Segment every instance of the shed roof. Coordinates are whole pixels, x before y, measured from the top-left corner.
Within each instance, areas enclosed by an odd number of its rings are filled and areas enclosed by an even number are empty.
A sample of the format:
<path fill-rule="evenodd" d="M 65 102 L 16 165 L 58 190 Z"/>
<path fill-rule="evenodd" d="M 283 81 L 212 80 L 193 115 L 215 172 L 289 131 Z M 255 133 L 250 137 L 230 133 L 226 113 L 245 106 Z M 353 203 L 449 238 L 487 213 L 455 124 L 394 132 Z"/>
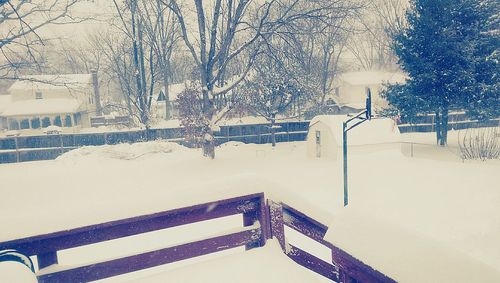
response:
<path fill-rule="evenodd" d="M 400 135 L 398 127 L 393 120 L 386 118 L 377 118 L 365 122 L 348 132 L 348 145 L 350 146 L 369 145 L 401 142 Z M 349 117 L 346 115 L 321 115 L 313 118 L 310 123 L 310 129 L 314 129 L 314 125 L 318 123 L 324 124 L 332 133 L 341 146 L 342 138 L 342 125 Z"/>
<path fill-rule="evenodd" d="M 30 100 L 19 101 L 12 104 L 0 114 L 5 117 L 20 116 L 44 115 L 49 114 L 55 114 L 74 113 L 78 112 L 81 104 L 82 103 L 75 99 L 34 99 Z"/>

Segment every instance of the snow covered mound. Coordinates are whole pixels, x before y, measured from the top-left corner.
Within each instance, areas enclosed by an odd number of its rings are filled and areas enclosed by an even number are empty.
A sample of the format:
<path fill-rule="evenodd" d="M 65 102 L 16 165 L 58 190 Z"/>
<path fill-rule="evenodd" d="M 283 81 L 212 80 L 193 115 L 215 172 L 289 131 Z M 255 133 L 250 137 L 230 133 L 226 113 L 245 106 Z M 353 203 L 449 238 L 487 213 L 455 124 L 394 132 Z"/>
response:
<path fill-rule="evenodd" d="M 470 282 L 470 278 L 474 278 L 478 282 L 500 282 L 500 272 L 481 262 L 450 247 L 444 242 L 440 242 L 385 220 L 372 216 L 371 214 L 348 208 L 334 218 L 326 235 L 326 239 L 338 247 L 362 261 L 366 264 L 390 277 L 398 282 L 465 282 Z"/>
<path fill-rule="evenodd" d="M 176 143 L 160 141 L 153 141 L 151 142 L 142 142 L 130 144 L 126 143 L 114 145 L 94 146 L 87 146 L 79 148 L 64 154 L 58 157 L 57 160 L 74 160 L 94 158 L 101 158 L 125 160 L 134 160 L 149 155 L 160 153 L 171 153 L 176 151 L 180 151 L 186 148 Z"/>

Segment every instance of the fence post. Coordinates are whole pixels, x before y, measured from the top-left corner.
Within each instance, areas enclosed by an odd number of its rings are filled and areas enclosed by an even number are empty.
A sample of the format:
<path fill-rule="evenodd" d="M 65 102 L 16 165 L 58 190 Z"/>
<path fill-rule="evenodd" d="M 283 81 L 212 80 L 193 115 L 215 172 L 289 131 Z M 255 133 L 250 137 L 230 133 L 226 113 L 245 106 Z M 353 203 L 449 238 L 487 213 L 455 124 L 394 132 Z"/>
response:
<path fill-rule="evenodd" d="M 20 160 L 20 153 L 18 143 L 18 138 L 16 135 L 14 138 L 15 142 L 16 156 L 16 160 L 19 164 Z"/>
<path fill-rule="evenodd" d="M 290 132 L 289 130 L 290 122 L 287 122 L 286 124 L 287 138 L 287 142 L 290 142 Z"/>
<path fill-rule="evenodd" d="M 64 148 L 62 135 L 63 134 L 59 133 L 60 147 L 60 153 L 63 154 L 64 152 Z"/>

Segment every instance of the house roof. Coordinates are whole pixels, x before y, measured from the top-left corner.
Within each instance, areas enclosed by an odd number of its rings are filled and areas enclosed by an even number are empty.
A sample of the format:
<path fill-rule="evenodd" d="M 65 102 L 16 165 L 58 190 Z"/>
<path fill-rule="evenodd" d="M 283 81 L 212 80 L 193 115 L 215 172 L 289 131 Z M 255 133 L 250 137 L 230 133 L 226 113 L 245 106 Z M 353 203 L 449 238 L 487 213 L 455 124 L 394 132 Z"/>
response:
<path fill-rule="evenodd" d="M 377 85 L 385 83 L 402 83 L 406 81 L 407 77 L 406 75 L 400 72 L 371 71 L 362 71 L 358 72 L 351 72 L 340 74 L 337 79 L 339 82 L 343 82 L 354 86 L 365 85 Z"/>
<path fill-rule="evenodd" d="M 12 104 L 12 96 L 10 95 L 0 95 L 0 114 Z"/>
<path fill-rule="evenodd" d="M 24 76 L 12 84 L 8 91 L 18 90 L 35 89 L 43 90 L 66 89 L 84 89 L 89 87 L 92 83 L 92 74 L 64 74 L 62 75 L 42 75 Z"/>
<path fill-rule="evenodd" d="M 34 99 L 30 100 L 17 101 L 13 103 L 6 109 L 0 114 L 5 117 L 20 116 L 27 116 L 40 115 L 55 114 L 74 113 L 78 112 L 81 102 L 75 99 Z"/>
<path fill-rule="evenodd" d="M 187 87 L 188 82 L 190 81 L 186 82 L 168 85 L 168 89 L 169 101 L 176 101 L 181 93 L 187 88 Z M 163 87 L 159 90 L 164 93 L 165 92 L 165 88 Z M 158 99 L 160 95 L 159 93 L 157 99 Z"/>

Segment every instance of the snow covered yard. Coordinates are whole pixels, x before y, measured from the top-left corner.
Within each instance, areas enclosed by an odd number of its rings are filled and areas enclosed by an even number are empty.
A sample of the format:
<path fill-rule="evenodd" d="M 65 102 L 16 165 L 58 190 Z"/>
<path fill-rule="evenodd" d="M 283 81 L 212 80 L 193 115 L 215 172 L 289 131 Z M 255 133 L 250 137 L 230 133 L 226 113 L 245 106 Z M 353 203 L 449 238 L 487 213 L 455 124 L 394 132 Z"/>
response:
<path fill-rule="evenodd" d="M 0 241 L 2 241 L 150 213 L 255 192 L 266 192 L 269 198 L 289 204 L 313 217 L 335 229 L 335 219 L 345 211 L 342 207 L 342 195 L 341 162 L 307 158 L 305 142 L 279 144 L 274 151 L 269 145 L 246 145 L 238 143 L 223 144 L 218 150 L 216 160 L 203 159 L 199 151 L 168 143 L 151 142 L 139 144 L 82 148 L 66 154 L 56 160 L 17 164 L 0 165 L 1 194 L 0 221 Z M 430 145 L 422 145 L 414 150 L 414 158 L 403 156 L 395 144 L 394 148 L 375 152 L 352 153 L 349 157 L 350 204 L 348 209 L 392 224 L 408 232 L 437 242 L 500 272 L 500 216 L 499 161 L 479 162 L 462 162 L 453 149 L 443 149 Z M 101 248 L 98 253 L 102 255 L 107 252 Z M 189 232 L 196 234 L 205 228 Z M 432 140 L 430 135 L 421 140 Z M 373 244 L 378 244 L 375 236 Z M 412 136 L 404 137 L 413 140 Z"/>

